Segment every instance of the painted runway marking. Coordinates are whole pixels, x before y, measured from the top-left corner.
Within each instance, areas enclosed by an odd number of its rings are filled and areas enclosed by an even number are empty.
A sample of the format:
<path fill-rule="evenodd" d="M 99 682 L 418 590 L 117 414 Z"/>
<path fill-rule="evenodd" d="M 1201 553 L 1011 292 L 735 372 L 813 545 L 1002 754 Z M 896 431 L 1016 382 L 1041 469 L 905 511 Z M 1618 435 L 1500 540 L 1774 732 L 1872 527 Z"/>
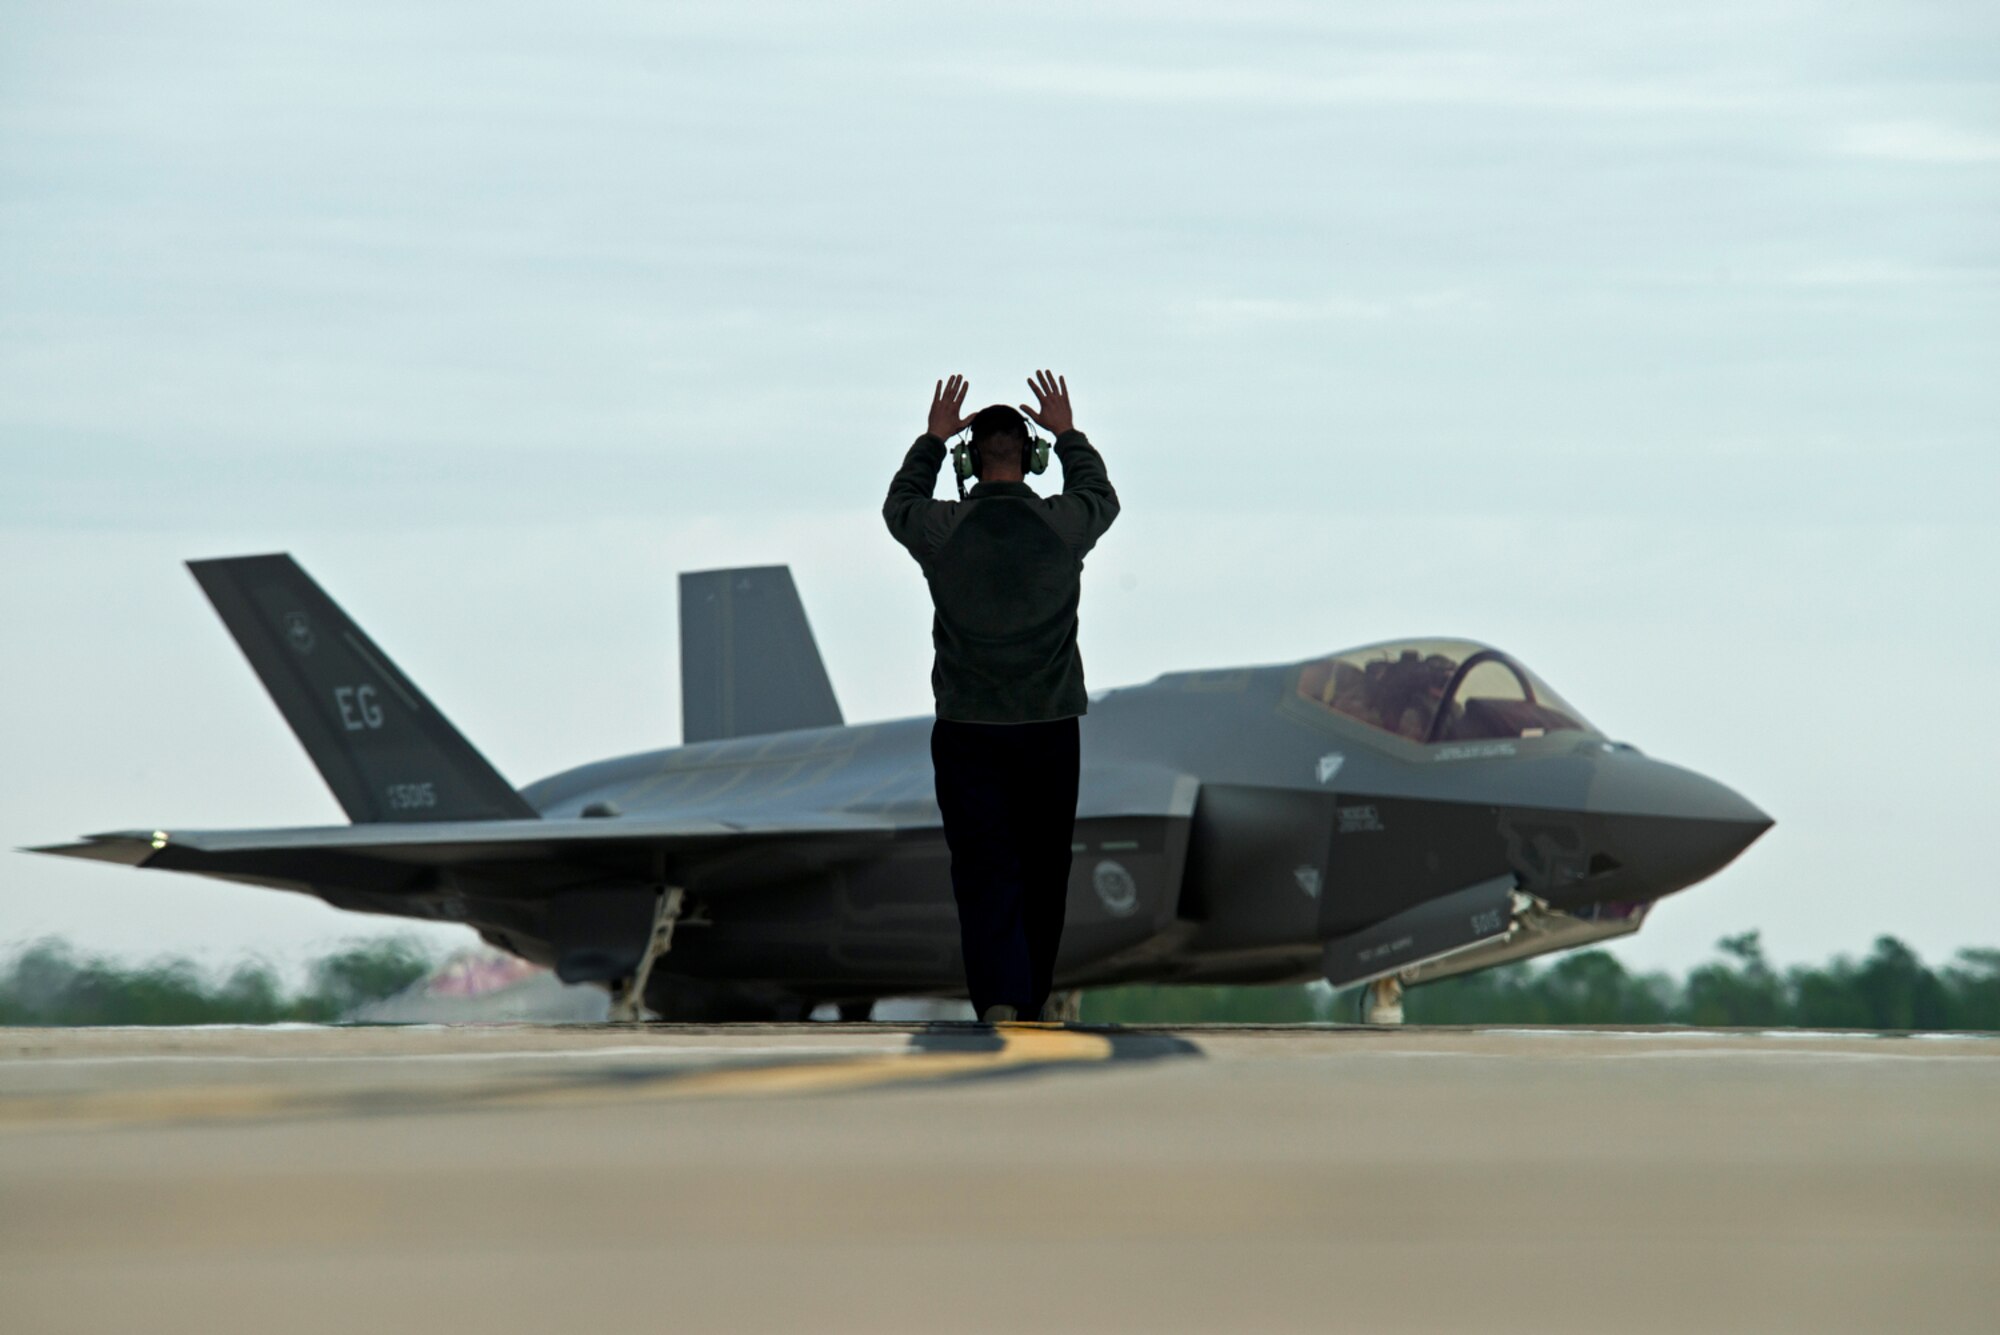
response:
<path fill-rule="evenodd" d="M 723 1048 L 743 1061 L 613 1066 L 601 1071 L 502 1081 L 467 1088 L 429 1089 L 387 1086 L 326 1092 L 242 1085 L 191 1086 L 51 1095 L 0 1096 L 0 1131 L 100 1128 L 338 1116 L 407 1114 L 483 1107 L 506 1108 L 603 1105 L 721 1097 L 766 1097 L 837 1093 L 896 1085 L 930 1083 L 1133 1059 L 1200 1054 L 1191 1042 L 1159 1036 L 1111 1036 L 1033 1023 L 942 1036 L 918 1035 L 905 1047 L 890 1052 L 875 1048 L 832 1056 L 819 1047 L 806 1059 L 766 1061 L 772 1050 Z M 576 1057 L 641 1052 L 654 1057 L 677 1052 L 666 1048 L 595 1049 Z M 431 1060 L 409 1053 L 401 1061 Z"/>
<path fill-rule="evenodd" d="M 72 1065 L 242 1063 L 247 1064 L 305 1063 L 314 1064 L 365 1063 L 402 1063 L 559 1060 L 563 1061 L 604 1057 L 650 1057 L 672 1059 L 687 1056 L 733 1056 L 751 1059 L 767 1056 L 860 1056 L 899 1052 L 904 1049 L 884 1043 L 871 1045 L 660 1045 L 565 1049 L 526 1049 L 477 1052 L 294 1055 L 200 1054 L 126 1054 L 97 1056 L 25 1057 L 4 1059 L 5 1067 L 68 1066 Z"/>

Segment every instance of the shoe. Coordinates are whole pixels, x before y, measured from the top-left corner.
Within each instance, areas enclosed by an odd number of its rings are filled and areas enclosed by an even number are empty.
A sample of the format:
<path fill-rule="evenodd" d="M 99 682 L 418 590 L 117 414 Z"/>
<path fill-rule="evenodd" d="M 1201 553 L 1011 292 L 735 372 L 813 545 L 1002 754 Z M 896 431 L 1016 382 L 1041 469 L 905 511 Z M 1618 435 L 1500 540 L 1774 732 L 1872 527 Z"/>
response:
<path fill-rule="evenodd" d="M 982 1022 L 988 1024 L 1010 1023 L 1017 1019 L 1017 1011 L 1014 1006 L 1005 1004 L 995 1004 L 987 1007 L 980 1017 Z"/>

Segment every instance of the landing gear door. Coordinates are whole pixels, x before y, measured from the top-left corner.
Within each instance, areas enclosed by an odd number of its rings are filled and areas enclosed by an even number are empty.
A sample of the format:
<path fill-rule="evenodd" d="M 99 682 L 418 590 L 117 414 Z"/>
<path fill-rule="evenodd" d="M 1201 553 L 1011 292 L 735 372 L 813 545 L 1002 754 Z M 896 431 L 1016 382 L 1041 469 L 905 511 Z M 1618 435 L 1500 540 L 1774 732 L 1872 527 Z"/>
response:
<path fill-rule="evenodd" d="M 1515 883 L 1512 875 L 1493 878 L 1417 907 L 1365 929 L 1328 941 L 1324 954 L 1324 976 L 1336 988 L 1384 977 L 1509 937 L 1513 930 Z"/>

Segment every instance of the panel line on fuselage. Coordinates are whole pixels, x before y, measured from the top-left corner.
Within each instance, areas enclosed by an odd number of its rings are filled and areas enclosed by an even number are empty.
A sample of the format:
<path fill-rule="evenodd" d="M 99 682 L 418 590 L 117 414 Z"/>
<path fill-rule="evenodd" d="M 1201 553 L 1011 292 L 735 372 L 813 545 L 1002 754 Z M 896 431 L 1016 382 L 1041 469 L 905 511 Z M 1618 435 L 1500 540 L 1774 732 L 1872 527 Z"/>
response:
<path fill-rule="evenodd" d="M 814 754 L 789 755 L 760 760 L 754 759 L 667 766 L 619 791 L 613 799 L 631 808 L 658 803 L 663 798 L 679 796 L 689 805 L 710 804 L 728 795 L 772 798 L 807 789 L 835 774 L 852 761 L 858 748 L 847 746 Z M 752 785 L 747 791 L 739 792 L 746 784 Z"/>

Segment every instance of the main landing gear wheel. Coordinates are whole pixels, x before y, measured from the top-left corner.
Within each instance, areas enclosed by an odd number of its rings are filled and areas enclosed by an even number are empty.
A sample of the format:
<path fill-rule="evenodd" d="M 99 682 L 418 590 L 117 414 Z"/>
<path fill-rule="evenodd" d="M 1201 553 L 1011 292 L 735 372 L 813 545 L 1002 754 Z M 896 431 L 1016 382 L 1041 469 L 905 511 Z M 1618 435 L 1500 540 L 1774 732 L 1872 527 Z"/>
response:
<path fill-rule="evenodd" d="M 873 1000 L 838 1003 L 839 1021 L 846 1023 L 859 1023 L 868 1021 L 872 1018 Z"/>
<path fill-rule="evenodd" d="M 1404 987 L 1399 977 L 1391 976 L 1372 981 L 1362 994 L 1360 1004 L 1361 1022 L 1371 1025 L 1400 1025 L 1405 1021 L 1402 1003 Z"/>

